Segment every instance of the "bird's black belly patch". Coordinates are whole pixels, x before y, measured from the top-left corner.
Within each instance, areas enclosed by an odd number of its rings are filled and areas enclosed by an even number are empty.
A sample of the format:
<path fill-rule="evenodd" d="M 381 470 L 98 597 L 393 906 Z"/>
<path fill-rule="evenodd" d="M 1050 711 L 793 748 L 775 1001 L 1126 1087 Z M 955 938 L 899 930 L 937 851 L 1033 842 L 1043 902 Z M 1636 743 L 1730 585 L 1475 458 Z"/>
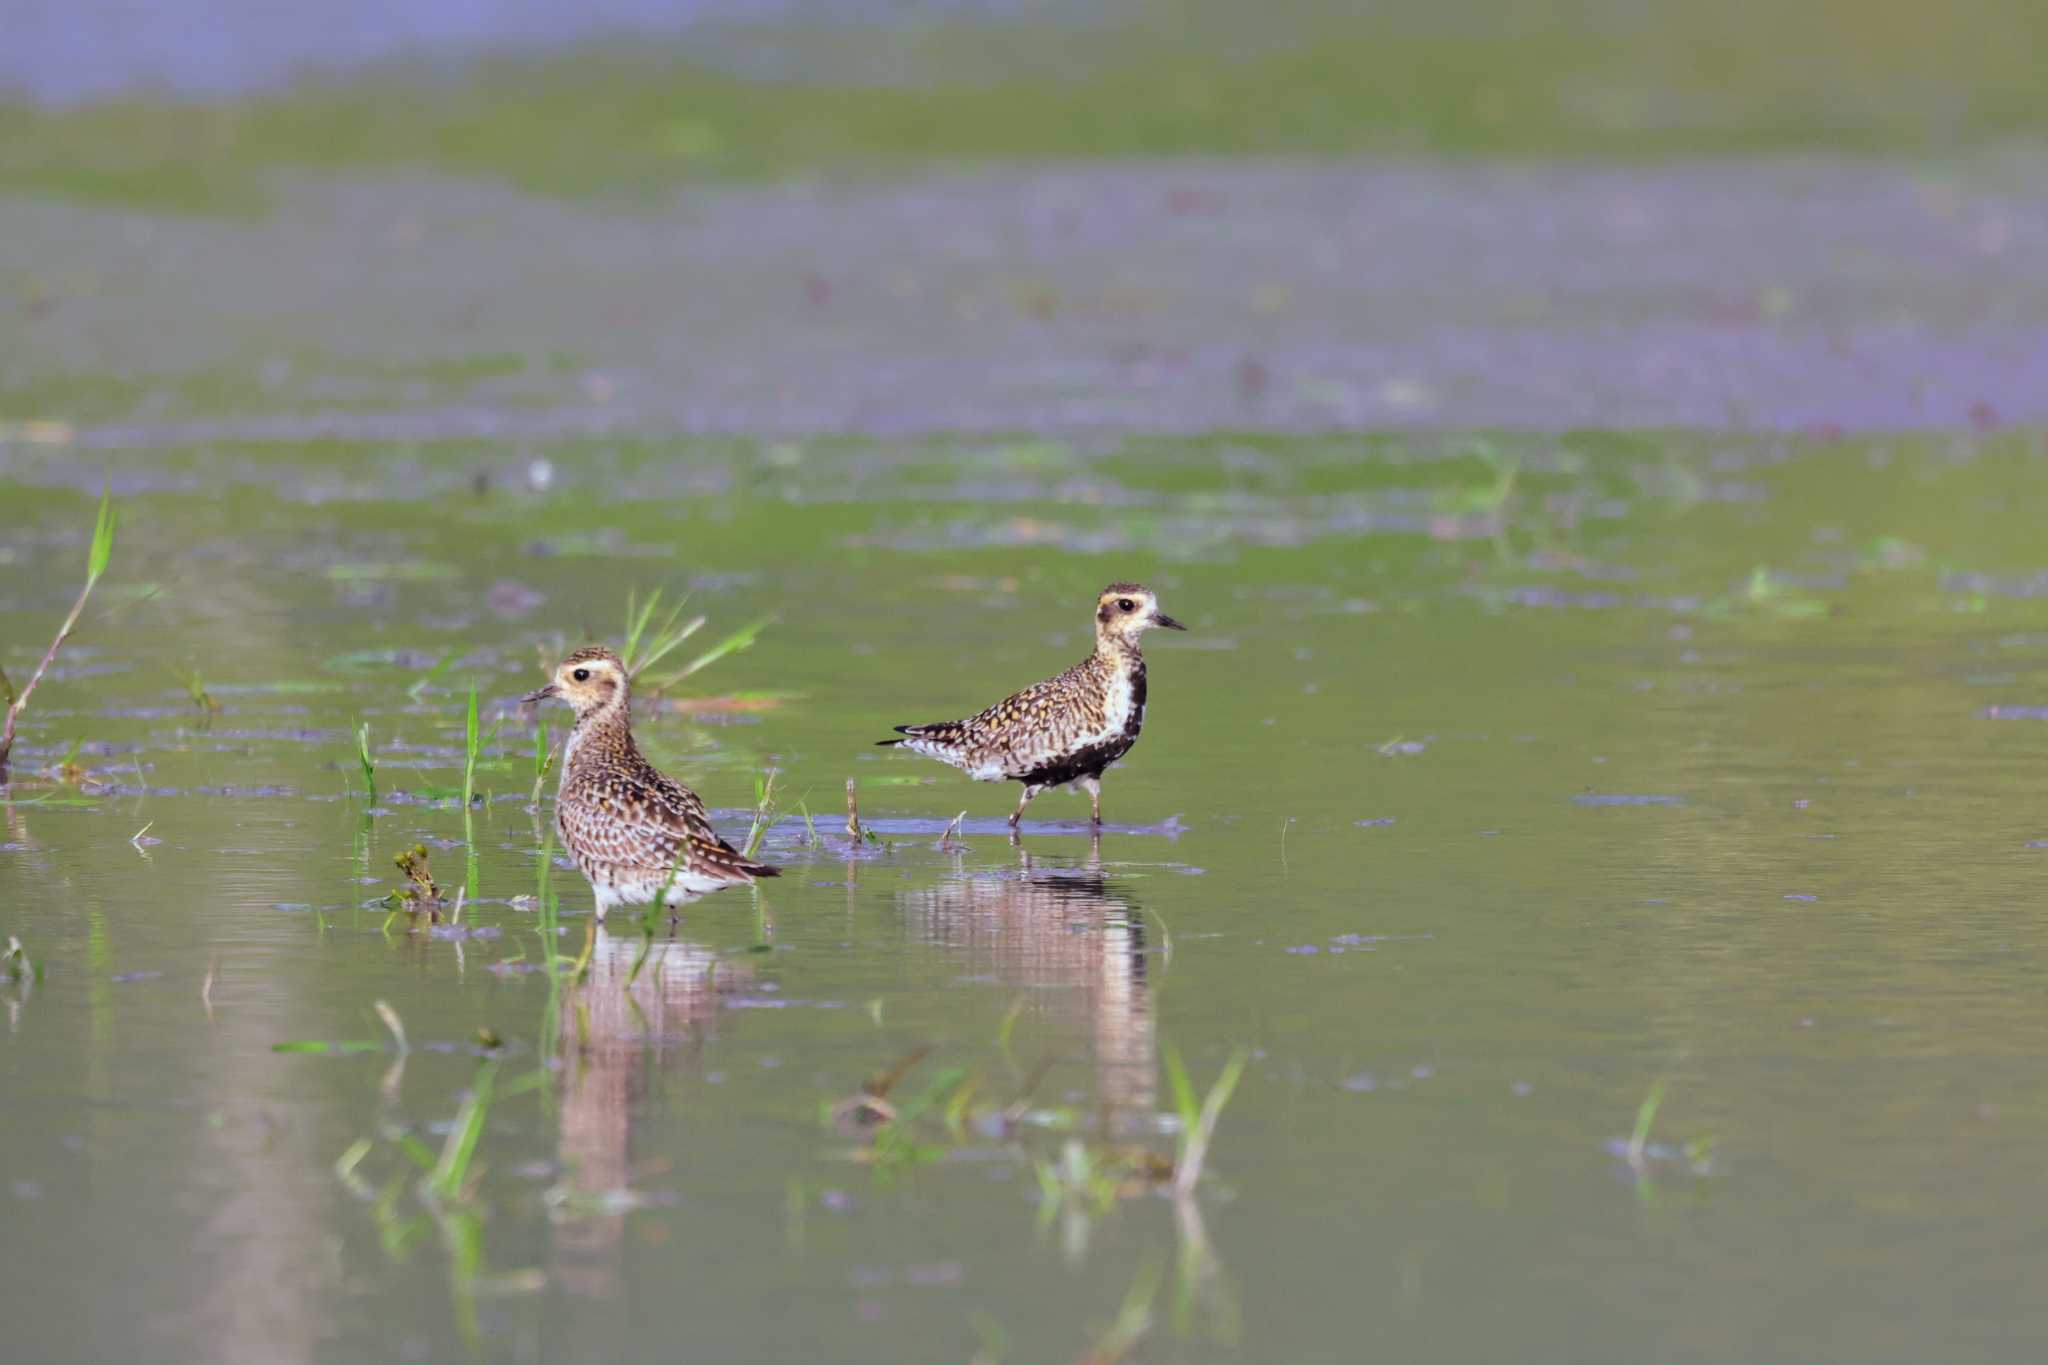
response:
<path fill-rule="evenodd" d="M 1031 786 L 1046 787 L 1063 785 L 1084 777 L 1098 776 L 1107 766 L 1128 752 L 1135 742 L 1135 734 L 1125 734 L 1104 743 L 1084 748 L 1022 775 L 1017 779 Z"/>

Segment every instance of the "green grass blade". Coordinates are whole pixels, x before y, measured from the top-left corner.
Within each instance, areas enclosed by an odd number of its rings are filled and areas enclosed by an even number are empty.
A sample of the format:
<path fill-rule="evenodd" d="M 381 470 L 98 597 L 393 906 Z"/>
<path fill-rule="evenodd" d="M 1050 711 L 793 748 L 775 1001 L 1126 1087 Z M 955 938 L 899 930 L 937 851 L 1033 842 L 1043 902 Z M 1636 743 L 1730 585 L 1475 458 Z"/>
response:
<path fill-rule="evenodd" d="M 474 788 L 474 776 L 479 737 L 477 691 L 473 680 L 468 689 L 465 717 L 465 760 L 462 804 L 465 812 L 469 810 Z"/>
<path fill-rule="evenodd" d="M 1249 1059 L 1249 1050 L 1241 1047 L 1234 1051 L 1203 1101 L 1200 1120 L 1205 1137 L 1213 1132 L 1223 1110 L 1231 1098 Z"/>
<path fill-rule="evenodd" d="M 360 722 L 356 731 L 357 751 L 360 767 L 370 803 L 374 805 L 377 799 L 377 789 L 375 779 L 375 765 L 370 750 L 368 735 L 369 726 L 367 722 Z"/>
<path fill-rule="evenodd" d="M 1161 1046 L 1170 1085 L 1173 1092 L 1176 1111 L 1181 1123 L 1181 1131 L 1185 1134 L 1191 1132 L 1199 1120 L 1199 1111 L 1188 1072 L 1176 1049 L 1169 1043 Z"/>
<path fill-rule="evenodd" d="M 1638 1167 L 1642 1165 L 1647 1148 L 1649 1136 L 1669 1083 L 1668 1077 L 1660 1077 L 1652 1086 L 1639 1106 L 1633 1131 L 1627 1149 L 1627 1158 L 1631 1165 Z"/>
<path fill-rule="evenodd" d="M 110 562 L 114 541 L 116 514 L 111 502 L 110 489 L 104 485 L 89 555 L 88 582 L 96 581 L 106 570 Z"/>
<path fill-rule="evenodd" d="M 771 623 L 771 618 L 763 618 L 734 632 L 688 663 L 676 676 L 676 681 L 686 678 L 727 656 L 741 651 L 751 646 L 762 630 Z"/>
<path fill-rule="evenodd" d="M 460 650 L 451 648 L 432 666 L 407 688 L 407 695 L 410 700 L 418 701 L 424 690 L 433 684 L 452 664 L 459 656 Z"/>
<path fill-rule="evenodd" d="M 482 1132 L 490 1104 L 497 1061 L 483 1062 L 444 1144 L 439 1159 L 426 1178 L 427 1187 L 438 1199 L 453 1199 L 461 1191 Z"/>

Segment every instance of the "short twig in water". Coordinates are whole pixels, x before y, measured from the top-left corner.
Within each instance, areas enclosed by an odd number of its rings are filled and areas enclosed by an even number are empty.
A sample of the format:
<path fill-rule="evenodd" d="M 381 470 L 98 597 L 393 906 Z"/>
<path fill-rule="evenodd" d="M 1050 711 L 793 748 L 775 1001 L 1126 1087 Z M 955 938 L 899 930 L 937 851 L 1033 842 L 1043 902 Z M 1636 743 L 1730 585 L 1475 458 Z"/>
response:
<path fill-rule="evenodd" d="M 408 1040 L 400 1017 L 395 1009 L 385 1000 L 379 999 L 373 1002 L 373 1009 L 381 1021 L 392 1034 L 400 1056 L 410 1052 Z"/>
<path fill-rule="evenodd" d="M 8 703 L 4 718 L 0 723 L 0 782 L 5 780 L 18 720 L 36 687 L 73 631 L 93 589 L 110 562 L 116 520 L 108 492 L 103 490 L 88 560 L 88 573 L 81 591 L 38 665 L 18 692 L 7 682 Z"/>
<path fill-rule="evenodd" d="M 859 816 L 855 779 L 849 777 L 846 782 L 846 806 L 847 812 L 846 833 L 849 840 L 857 845 L 863 839 Z"/>

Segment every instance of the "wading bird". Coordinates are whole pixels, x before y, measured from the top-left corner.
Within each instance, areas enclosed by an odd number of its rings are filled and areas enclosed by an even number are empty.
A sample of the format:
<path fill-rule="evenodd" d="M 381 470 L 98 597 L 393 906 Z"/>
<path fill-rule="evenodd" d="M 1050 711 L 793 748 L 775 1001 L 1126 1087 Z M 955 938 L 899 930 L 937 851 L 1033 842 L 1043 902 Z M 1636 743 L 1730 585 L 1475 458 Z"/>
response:
<path fill-rule="evenodd" d="M 641 754 L 630 728 L 628 675 L 617 653 L 595 645 L 574 651 L 556 668 L 552 682 L 521 700 L 531 703 L 557 698 L 571 705 L 577 718 L 562 753 L 556 819 L 567 852 L 592 885 L 599 920 L 615 905 L 648 904 L 660 897 L 671 909 L 714 890 L 779 875 L 779 869 L 745 856 L 717 835 L 697 794 L 653 767 Z"/>
<path fill-rule="evenodd" d="M 964 720 L 894 727 L 907 738 L 879 742 L 902 747 L 956 766 L 978 781 L 1014 780 L 1023 784 L 1023 794 L 1008 823 L 1016 828 L 1031 800 L 1048 787 L 1075 783 L 1090 795 L 1092 824 L 1101 824 L 1100 779 L 1105 768 L 1131 750 L 1142 728 L 1147 700 L 1147 672 L 1138 637 L 1154 626 L 1183 631 L 1183 624 L 1160 612 L 1155 595 L 1137 583 L 1115 582 L 1100 593 L 1095 614 L 1095 647 L 1087 659 Z"/>

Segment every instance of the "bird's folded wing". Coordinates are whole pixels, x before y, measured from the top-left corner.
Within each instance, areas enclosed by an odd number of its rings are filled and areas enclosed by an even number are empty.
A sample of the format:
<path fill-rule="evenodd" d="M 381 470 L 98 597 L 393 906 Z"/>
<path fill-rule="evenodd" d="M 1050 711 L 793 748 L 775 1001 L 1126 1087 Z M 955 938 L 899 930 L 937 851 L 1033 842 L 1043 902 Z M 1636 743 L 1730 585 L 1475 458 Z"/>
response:
<path fill-rule="evenodd" d="M 694 861 L 722 865 L 736 855 L 699 813 L 704 809 L 700 801 L 661 804 L 620 801 L 606 793 L 596 793 L 583 800 L 561 802 L 557 811 L 564 837 L 574 849 L 617 866 L 659 871 Z"/>

